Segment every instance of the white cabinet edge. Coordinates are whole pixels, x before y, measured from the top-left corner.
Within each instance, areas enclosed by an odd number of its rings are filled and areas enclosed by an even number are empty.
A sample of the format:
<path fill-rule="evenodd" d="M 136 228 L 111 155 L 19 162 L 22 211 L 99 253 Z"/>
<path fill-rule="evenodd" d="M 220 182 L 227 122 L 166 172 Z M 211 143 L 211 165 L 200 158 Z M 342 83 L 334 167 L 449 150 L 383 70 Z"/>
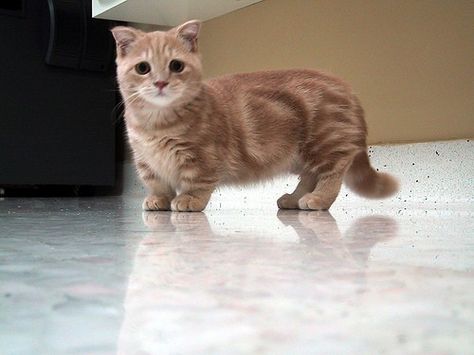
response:
<path fill-rule="evenodd" d="M 263 0 L 161 0 L 93 0 L 93 16 L 98 18 L 123 21 L 166 26 L 175 26 L 187 20 L 194 19 L 206 20 L 217 17 L 262 1 Z"/>
<path fill-rule="evenodd" d="M 123 3 L 128 0 L 91 0 L 92 2 L 92 17 L 98 17 L 105 12 Z"/>

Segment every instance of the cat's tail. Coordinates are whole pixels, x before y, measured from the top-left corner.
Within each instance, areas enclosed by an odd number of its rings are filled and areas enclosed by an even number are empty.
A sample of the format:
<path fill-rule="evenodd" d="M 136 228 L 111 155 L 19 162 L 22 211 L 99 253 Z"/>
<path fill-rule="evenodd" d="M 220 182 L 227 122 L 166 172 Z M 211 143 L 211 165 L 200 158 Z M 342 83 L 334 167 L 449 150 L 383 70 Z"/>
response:
<path fill-rule="evenodd" d="M 375 171 L 371 165 L 366 151 L 362 151 L 356 155 L 351 165 L 344 178 L 345 184 L 353 191 L 359 195 L 368 198 L 386 198 L 396 193 L 399 188 L 399 183 L 395 178 L 388 174 Z"/>

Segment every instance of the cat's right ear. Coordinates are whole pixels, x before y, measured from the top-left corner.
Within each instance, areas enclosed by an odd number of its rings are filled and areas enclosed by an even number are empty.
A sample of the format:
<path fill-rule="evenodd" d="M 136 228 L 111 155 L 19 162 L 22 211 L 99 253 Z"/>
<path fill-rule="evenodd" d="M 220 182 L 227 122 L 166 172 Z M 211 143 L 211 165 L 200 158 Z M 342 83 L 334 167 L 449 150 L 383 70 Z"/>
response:
<path fill-rule="evenodd" d="M 117 50 L 117 56 L 124 56 L 129 53 L 133 45 L 139 37 L 141 35 L 141 31 L 135 29 L 130 27 L 118 26 L 111 29 L 111 31 L 116 42 Z"/>
<path fill-rule="evenodd" d="M 198 43 L 198 38 L 201 26 L 201 21 L 197 20 L 191 20 L 171 30 L 175 32 L 178 38 L 182 40 L 190 52 L 197 52 L 198 48 L 197 41 Z"/>

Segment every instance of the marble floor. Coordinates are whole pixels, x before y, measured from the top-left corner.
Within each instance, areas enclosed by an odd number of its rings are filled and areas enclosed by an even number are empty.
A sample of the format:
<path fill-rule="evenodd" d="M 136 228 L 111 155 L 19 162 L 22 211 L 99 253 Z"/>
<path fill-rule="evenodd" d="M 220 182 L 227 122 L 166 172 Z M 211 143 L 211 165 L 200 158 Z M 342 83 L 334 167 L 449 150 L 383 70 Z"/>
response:
<path fill-rule="evenodd" d="M 277 211 L 275 200 L 285 191 L 290 192 L 296 183 L 296 178 L 282 178 L 265 185 L 216 191 L 205 213 L 142 213 L 140 206 L 145 193 L 130 163 L 124 169 L 124 194 L 120 197 L 96 198 L 0 198 L 0 355 L 113 354 L 259 354 L 474 354 L 474 141 L 468 140 L 369 147 L 371 161 L 377 169 L 395 174 L 401 183 L 402 190 L 391 199 L 380 201 L 363 200 L 344 188 L 329 212 Z"/>
<path fill-rule="evenodd" d="M 0 200 L 0 354 L 334 354 L 474 354 L 474 204 L 469 201 L 425 201 L 408 204 L 360 200 L 339 203 L 329 212 L 278 211 L 275 205 L 227 206 L 215 203 L 204 213 L 141 212 L 139 199 L 130 197 L 103 198 L 45 198 L 25 199 L 9 198 Z"/>

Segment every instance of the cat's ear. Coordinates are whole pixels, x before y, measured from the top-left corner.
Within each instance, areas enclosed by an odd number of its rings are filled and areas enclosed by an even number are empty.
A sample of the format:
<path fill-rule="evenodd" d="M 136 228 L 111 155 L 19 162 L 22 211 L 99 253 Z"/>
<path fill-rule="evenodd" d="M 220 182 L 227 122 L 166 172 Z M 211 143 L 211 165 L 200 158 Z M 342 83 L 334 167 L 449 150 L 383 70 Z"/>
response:
<path fill-rule="evenodd" d="M 117 47 L 117 55 L 121 56 L 125 56 L 131 49 L 134 43 L 142 34 L 142 32 L 133 28 L 129 27 L 122 26 L 118 26 L 111 29 L 111 31 L 115 39 Z"/>
<path fill-rule="evenodd" d="M 191 20 L 179 26 L 172 30 L 176 32 L 177 37 L 183 41 L 188 49 L 192 52 L 197 52 L 198 48 L 198 38 L 201 26 L 201 21 L 197 20 Z"/>

